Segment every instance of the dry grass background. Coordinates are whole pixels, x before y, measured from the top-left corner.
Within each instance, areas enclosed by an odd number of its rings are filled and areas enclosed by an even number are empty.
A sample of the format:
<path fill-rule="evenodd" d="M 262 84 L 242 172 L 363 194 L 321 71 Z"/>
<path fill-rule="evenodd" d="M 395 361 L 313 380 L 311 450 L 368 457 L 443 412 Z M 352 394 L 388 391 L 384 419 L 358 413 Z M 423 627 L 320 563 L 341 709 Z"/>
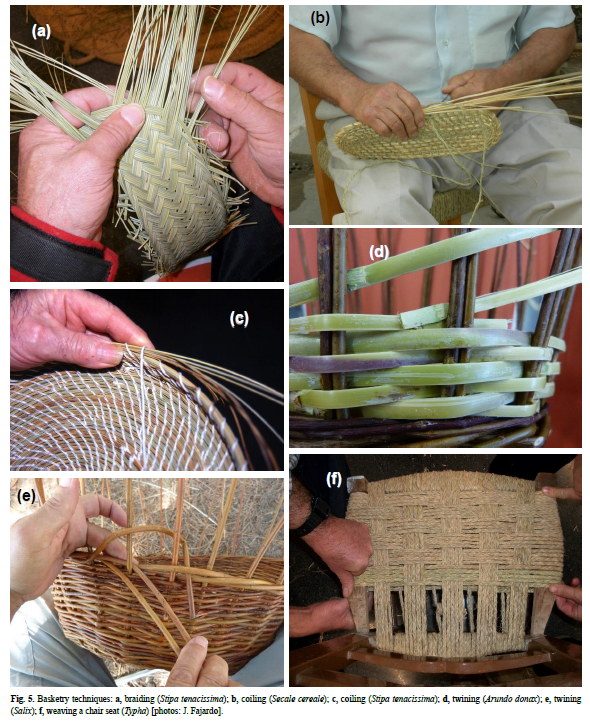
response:
<path fill-rule="evenodd" d="M 232 555 L 255 556 L 273 523 L 283 512 L 284 481 L 280 478 L 249 478 L 239 480 L 217 556 Z M 191 555 L 210 553 L 217 530 L 217 522 L 231 482 L 229 478 L 186 478 L 183 507 L 182 534 L 187 541 Z M 161 524 L 173 530 L 176 516 L 176 493 L 178 478 L 133 478 L 133 525 Z M 125 479 L 121 477 L 108 478 L 86 478 L 81 481 L 86 494 L 101 494 L 116 501 L 125 509 Z M 138 556 L 149 554 L 172 554 L 172 537 L 153 532 L 133 535 L 133 555 Z M 18 493 L 36 490 L 35 478 L 11 478 L 10 499 L 11 522 L 38 509 L 41 503 L 38 499 L 34 504 L 18 502 Z M 130 686 L 156 686 L 164 684 L 169 672 L 165 671 L 130 683 Z M 264 557 L 284 558 L 284 533 L 279 533 Z M 135 672 L 137 668 L 106 660 L 109 669 L 115 678 Z M 42 480 L 46 499 L 50 498 L 58 482 L 57 478 L 38 478 Z M 100 518 L 93 518 L 94 522 L 108 529 L 114 529 L 113 522 Z"/>

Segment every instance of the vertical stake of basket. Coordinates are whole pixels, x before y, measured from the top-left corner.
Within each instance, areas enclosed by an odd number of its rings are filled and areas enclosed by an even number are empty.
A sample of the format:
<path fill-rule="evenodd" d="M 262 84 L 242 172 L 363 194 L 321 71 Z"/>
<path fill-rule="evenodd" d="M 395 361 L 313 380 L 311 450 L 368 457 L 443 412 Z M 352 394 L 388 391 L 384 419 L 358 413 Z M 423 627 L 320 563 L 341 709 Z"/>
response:
<path fill-rule="evenodd" d="M 237 544 L 237 539 L 240 522 L 243 503 L 245 491 L 245 486 L 247 481 L 245 478 L 242 483 L 242 488 L 238 510 L 235 528 L 231 554 L 235 555 L 236 548 Z"/>
<path fill-rule="evenodd" d="M 306 281 L 311 278 L 304 241 L 301 229 L 297 228 L 297 233 L 301 260 Z M 311 314 L 317 314 L 316 308 L 317 308 L 315 301 L 310 303 L 311 309 Z"/>
<path fill-rule="evenodd" d="M 347 229 L 335 229 L 333 233 L 332 313 L 344 314 L 346 310 L 347 264 Z M 346 355 L 346 342 L 345 331 L 332 332 L 332 353 L 338 355 Z M 346 376 L 344 372 L 332 374 L 332 389 L 346 389 Z M 337 419 L 348 419 L 348 409 L 337 409 L 336 414 Z"/>
<path fill-rule="evenodd" d="M 318 257 L 318 278 L 319 304 L 320 314 L 328 314 L 332 312 L 332 229 L 318 229 L 317 253 Z M 323 356 L 332 354 L 332 332 L 320 332 L 320 355 Z M 332 390 L 332 376 L 329 374 L 321 374 L 320 378 L 321 382 L 321 386 L 323 390 Z M 325 418 L 332 419 L 332 413 L 328 410 L 325 414 Z"/>
<path fill-rule="evenodd" d="M 219 487 L 221 482 L 221 477 L 217 483 L 214 492 L 208 511 L 204 527 L 202 531 L 197 550 L 196 554 L 199 555 L 200 551 L 204 538 L 205 533 L 208 526 L 209 521 L 210 521 L 213 508 Z"/>
<path fill-rule="evenodd" d="M 283 513 L 274 527 L 269 530 L 262 544 L 256 557 L 252 563 L 250 568 L 245 578 L 252 578 L 263 556 L 266 552 L 283 526 L 284 522 L 284 513 Z M 282 499 L 279 504 L 279 508 L 282 503 Z"/>
<path fill-rule="evenodd" d="M 133 526 L 133 509 L 132 486 L 132 479 L 128 478 L 125 481 L 126 500 L 127 520 L 127 527 L 132 528 Z M 128 574 L 131 574 L 133 569 L 132 533 L 126 536 L 127 562 L 127 570 Z"/>
<path fill-rule="evenodd" d="M 550 323 L 557 292 L 553 292 L 544 295 L 535 330 L 530 344 L 534 347 L 547 347 L 551 333 Z M 567 260 L 571 264 L 575 255 L 568 253 L 574 229 L 568 228 L 561 231 L 550 272 L 550 276 L 563 272 Z M 525 363 L 523 378 L 532 378 L 538 376 L 540 368 L 540 363 L 536 361 Z M 535 392 L 521 392 L 516 395 L 515 404 L 520 405 L 531 404 Z"/>
<path fill-rule="evenodd" d="M 177 479 L 176 498 L 176 506 L 172 557 L 172 565 L 176 566 L 178 563 L 180 544 L 180 537 L 182 525 L 183 507 L 184 499 L 185 483 L 184 479 Z M 170 575 L 169 581 L 174 583 L 176 573 L 173 569 Z"/>
<path fill-rule="evenodd" d="M 576 286 L 572 286 L 567 289 L 562 301 L 558 316 L 553 333 L 557 338 L 563 338 L 575 294 Z M 581 238 L 578 237 L 576 244 L 576 255 L 573 264 L 574 268 L 580 266 L 582 261 L 582 247 Z M 557 361 L 560 353 L 559 350 L 554 350 L 552 361 Z M 554 378 L 554 374 L 548 378 L 551 382 Z"/>
<path fill-rule="evenodd" d="M 360 264 L 359 263 L 358 250 L 355 229 L 350 229 L 350 240 L 353 262 L 353 268 L 358 268 Z M 352 309 L 353 313 L 362 313 L 361 296 L 361 290 L 358 289 L 348 296 L 351 300 Z"/>
<path fill-rule="evenodd" d="M 466 282 L 463 326 L 466 328 L 473 328 L 477 287 L 479 254 L 475 254 L 467 257 L 466 268 Z M 471 350 L 468 348 L 462 348 L 459 353 L 459 363 L 468 363 L 470 360 Z M 456 392 L 456 396 L 464 396 L 466 393 L 466 384 L 457 385 Z"/>
<path fill-rule="evenodd" d="M 230 510 L 234 494 L 239 480 L 235 477 L 231 482 L 228 494 L 221 517 L 218 521 L 217 529 L 212 549 L 207 566 L 207 569 L 213 569 L 214 564 L 216 559 L 223 535 L 225 531 L 225 527 Z"/>
<path fill-rule="evenodd" d="M 452 265 L 448 315 L 447 316 L 447 328 L 460 328 L 463 324 L 465 292 L 466 260 L 466 256 L 453 260 Z M 445 364 L 452 364 L 457 362 L 459 357 L 459 349 L 450 349 L 445 352 L 444 361 Z M 451 385 L 447 386 L 442 386 L 440 392 L 440 397 L 452 397 L 455 393 L 455 387 Z M 455 235 L 460 235 L 468 232 L 468 229 L 456 229 Z"/>

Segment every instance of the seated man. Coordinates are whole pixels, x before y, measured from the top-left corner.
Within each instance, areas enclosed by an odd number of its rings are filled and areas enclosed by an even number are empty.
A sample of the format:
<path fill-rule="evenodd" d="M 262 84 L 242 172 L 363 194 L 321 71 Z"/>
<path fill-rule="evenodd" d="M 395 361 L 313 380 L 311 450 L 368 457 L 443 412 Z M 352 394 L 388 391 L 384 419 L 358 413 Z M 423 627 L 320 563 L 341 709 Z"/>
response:
<path fill-rule="evenodd" d="M 290 6 L 290 74 L 302 86 L 322 99 L 316 116 L 324 121 L 331 157 L 329 169 L 346 212 L 333 217 L 334 225 L 436 224 L 429 210 L 435 192 L 458 187 L 454 182 L 474 185 L 481 172 L 481 153 L 460 160 L 470 171 L 471 177 L 450 156 L 370 165 L 376 161 L 357 159 L 338 150 L 334 142 L 334 133 L 357 119 L 385 137 L 393 133 L 403 141 L 417 135 L 425 120 L 422 107 L 438 100 L 458 98 L 549 76 L 571 55 L 576 39 L 571 6 L 419 5 L 407 6 L 385 5 L 378 6 L 348 5 L 340 6 Z M 568 117 L 547 98 L 541 97 L 508 103 L 524 111 L 502 110 L 498 116 L 503 128 L 501 140 L 486 153 L 483 180 L 484 191 L 507 218 L 515 224 L 575 225 L 581 223 L 581 130 L 569 124 Z M 312 25 L 312 10 L 329 13 L 330 23 Z"/>

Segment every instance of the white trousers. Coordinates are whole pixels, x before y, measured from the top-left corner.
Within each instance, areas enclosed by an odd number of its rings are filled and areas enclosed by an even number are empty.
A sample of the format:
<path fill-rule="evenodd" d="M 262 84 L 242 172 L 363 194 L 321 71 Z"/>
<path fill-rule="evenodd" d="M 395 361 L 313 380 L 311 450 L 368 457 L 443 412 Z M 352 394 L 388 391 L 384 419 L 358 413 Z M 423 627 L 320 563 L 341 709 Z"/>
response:
<path fill-rule="evenodd" d="M 507 219 L 515 224 L 556 226 L 563 225 L 580 225 L 582 221 L 581 200 L 582 133 L 580 128 L 569 124 L 568 117 L 547 98 L 512 102 L 517 107 L 558 114 L 550 115 L 505 110 L 499 114 L 503 132 L 499 142 L 486 153 L 483 186 L 486 192 Z M 451 181 L 435 178 L 416 169 L 464 183 L 470 179 L 451 157 L 408 160 L 403 163 L 390 162 L 369 166 L 376 161 L 357 159 L 340 151 L 333 141 L 336 131 L 355 120 L 350 115 L 325 122 L 325 130 L 331 155 L 329 166 L 341 204 L 347 212 L 334 215 L 333 225 L 436 225 L 436 221 L 429 212 L 435 191 L 446 191 L 457 186 Z M 481 171 L 481 154 L 472 154 L 473 161 L 461 160 L 475 177 L 479 178 Z"/>

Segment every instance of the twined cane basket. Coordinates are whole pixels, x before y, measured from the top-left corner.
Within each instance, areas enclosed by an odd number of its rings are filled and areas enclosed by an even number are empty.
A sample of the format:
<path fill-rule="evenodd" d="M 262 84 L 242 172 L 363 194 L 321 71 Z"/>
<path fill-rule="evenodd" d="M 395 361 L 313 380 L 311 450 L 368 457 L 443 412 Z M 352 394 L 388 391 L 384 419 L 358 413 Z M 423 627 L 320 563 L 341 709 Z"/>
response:
<path fill-rule="evenodd" d="M 582 281 L 580 230 L 561 229 L 547 277 L 533 280 L 532 271 L 536 253 L 549 248 L 546 234 L 556 229 L 509 229 L 459 230 L 454 236 L 435 243 L 431 232 L 426 244 L 398 254 L 380 229 L 376 248 L 387 249 L 388 258 L 349 269 L 348 254 L 355 260 L 361 252 L 354 233 L 341 229 L 318 231 L 318 277 L 290 285 L 289 304 L 304 314 L 303 305 L 312 313 L 291 318 L 289 346 L 290 432 L 291 446 L 335 446 L 466 447 L 544 446 L 550 433 L 549 400 L 556 392 L 556 378 L 561 369 L 558 355 L 566 350 L 564 336 L 576 285 Z M 398 313 L 394 305 L 395 279 L 424 269 L 422 307 Z M 451 262 L 448 303 L 430 304 L 432 277 L 445 262 Z M 381 314 L 363 313 L 363 290 L 380 285 L 383 309 Z M 493 270 L 490 293 L 485 293 L 479 275 L 479 257 L 492 249 Z M 512 319 L 496 318 L 495 310 L 503 305 L 512 308 Z M 517 287 L 502 289 L 502 277 L 510 271 Z M 508 246 L 514 244 L 514 266 L 509 270 L 506 261 Z M 528 306 L 526 301 L 539 298 L 542 303 Z"/>
<path fill-rule="evenodd" d="M 363 479 L 350 496 L 346 517 L 367 524 L 375 550 L 368 569 L 357 579 L 351 605 L 358 632 L 373 635 L 378 649 L 409 655 L 449 658 L 480 657 L 525 650 L 531 636 L 542 635 L 551 608 L 540 604 L 549 584 L 561 582 L 563 559 L 563 537 L 556 501 L 535 488 L 535 482 L 485 473 L 448 471 L 417 474 L 368 483 Z"/>
<path fill-rule="evenodd" d="M 69 639 L 104 658 L 135 666 L 171 670 L 185 643 L 198 634 L 209 639 L 208 653 L 220 655 L 228 664 L 230 673 L 236 672 L 271 643 L 283 621 L 283 590 L 284 562 L 282 558 L 282 486 L 278 480 L 165 480 L 146 480 L 126 481 L 128 524 L 133 524 L 133 497 L 138 517 L 158 519 L 158 510 L 151 512 L 149 496 L 170 501 L 175 496 L 174 531 L 161 524 L 135 526 L 115 531 L 109 540 L 117 536 L 127 542 L 128 562 L 107 555 L 104 551 L 105 543 L 91 553 L 78 551 L 68 558 L 51 591 L 62 628 Z M 179 532 L 182 528 L 192 544 Z M 192 488 L 190 502 L 186 493 Z M 211 502 L 202 509 L 205 499 Z M 201 554 L 209 546 L 210 553 Z"/>

